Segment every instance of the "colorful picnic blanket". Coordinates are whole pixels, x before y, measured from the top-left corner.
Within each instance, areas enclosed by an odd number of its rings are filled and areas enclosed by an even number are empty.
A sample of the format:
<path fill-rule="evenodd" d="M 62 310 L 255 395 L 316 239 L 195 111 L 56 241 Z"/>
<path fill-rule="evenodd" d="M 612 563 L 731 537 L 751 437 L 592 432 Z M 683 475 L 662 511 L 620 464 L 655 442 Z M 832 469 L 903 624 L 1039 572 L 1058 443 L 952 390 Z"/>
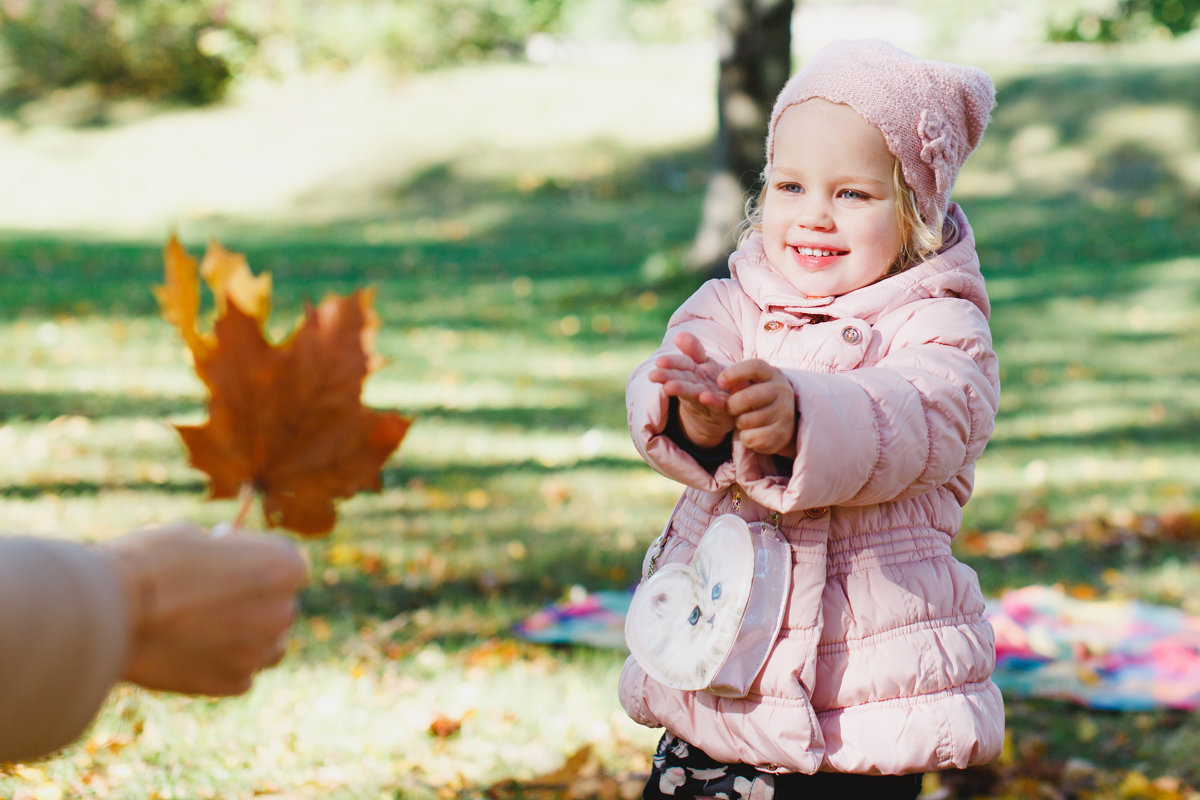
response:
<path fill-rule="evenodd" d="M 516 626 L 517 635 L 529 641 L 558 644 L 582 644 L 600 647 L 625 648 L 624 621 L 634 591 L 609 591 L 587 592 L 581 587 L 573 587 L 564 601 L 546 606 Z"/>
<path fill-rule="evenodd" d="M 997 647 L 996 682 L 1011 695 L 1062 698 L 1090 707 L 1111 710 L 1145 710 L 1155 708 L 1200 709 L 1200 618 L 1173 607 L 1154 605 L 1132 600 L 1097 601 L 1075 599 L 1052 587 L 1032 586 L 1010 591 L 989 604 L 987 615 L 995 630 Z"/>
<path fill-rule="evenodd" d="M 1106 710 L 1146 710 L 1155 708 L 1200 709 L 1200 618 L 1173 607 L 1153 605 L 1131 600 L 1099 601 L 1076 599 L 1052 587 L 1031 586 L 1009 591 L 988 604 L 987 615 L 996 632 L 997 664 L 994 680 L 1008 696 L 1054 698 Z M 587 592 L 577 588 L 571 597 L 543 609 L 516 627 L 517 635 L 532 641 L 605 647 L 624 647 L 623 626 L 632 592 Z"/>

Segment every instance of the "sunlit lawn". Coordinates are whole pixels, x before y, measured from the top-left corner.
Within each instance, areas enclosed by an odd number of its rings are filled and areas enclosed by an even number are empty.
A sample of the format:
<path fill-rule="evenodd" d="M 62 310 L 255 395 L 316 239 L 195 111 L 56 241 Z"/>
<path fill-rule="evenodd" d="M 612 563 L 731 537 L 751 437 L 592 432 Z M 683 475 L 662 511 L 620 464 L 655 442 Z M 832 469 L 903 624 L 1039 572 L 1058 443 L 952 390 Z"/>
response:
<path fill-rule="evenodd" d="M 385 325 L 377 347 L 389 362 L 368 382 L 367 401 L 418 416 L 408 439 L 384 473 L 385 491 L 349 500 L 330 539 L 306 543 L 314 568 L 290 657 L 244 698 L 216 703 L 119 690 L 91 734 L 59 758 L 0 776 L 0 795 L 87 797 L 475 797 L 497 780 L 533 781 L 591 744 L 606 775 L 644 772 L 655 733 L 629 723 L 614 698 L 622 652 L 530 646 L 511 637 L 511 625 L 572 588 L 627 588 L 677 491 L 639 461 L 624 432 L 623 379 L 657 342 L 668 314 L 696 285 L 671 273 L 687 246 L 699 208 L 710 132 L 712 70 L 706 52 L 640 54 L 599 66 L 472 68 L 393 82 L 359 74 L 255 93 L 222 109 L 156 115 L 106 129 L 2 129 L 8 163 L 45 167 L 47 180 L 0 201 L 0 216 L 14 221 L 0 239 L 0 513 L 8 529 L 102 541 L 130 527 L 186 516 L 209 524 L 233 516 L 232 504 L 210 503 L 168 423 L 201 419 L 204 396 L 170 327 L 156 318 L 150 288 L 160 277 L 160 248 L 173 227 L 197 255 L 212 234 L 276 278 L 276 332 L 286 331 L 305 300 L 371 283 Z M 957 192 L 975 227 L 991 293 L 1005 380 L 1001 420 L 980 468 L 960 554 L 979 570 L 986 592 L 1038 581 L 1177 604 L 1200 614 L 1195 521 L 1169 544 L 1156 534 L 1200 508 L 1200 368 L 1200 93 L 1194 60 L 1174 65 L 1094 62 L 1004 69 L 993 126 Z M 1192 757 L 1200 726 L 1188 715 L 1105 716 L 1019 702 L 1011 706 L 1014 742 L 1046 740 L 1053 754 L 1199 779 Z M 55 152 L 77 143 L 74 179 Z"/>

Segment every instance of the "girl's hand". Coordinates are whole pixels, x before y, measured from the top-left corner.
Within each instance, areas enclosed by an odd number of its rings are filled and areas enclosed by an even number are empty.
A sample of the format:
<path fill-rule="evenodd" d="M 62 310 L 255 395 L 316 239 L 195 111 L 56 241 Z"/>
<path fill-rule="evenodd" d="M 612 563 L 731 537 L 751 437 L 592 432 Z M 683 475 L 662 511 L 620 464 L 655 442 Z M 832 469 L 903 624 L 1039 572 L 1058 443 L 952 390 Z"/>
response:
<path fill-rule="evenodd" d="M 684 432 L 692 443 L 700 447 L 713 447 L 721 443 L 733 427 L 733 418 L 726 408 L 729 393 L 718 383 L 723 367 L 708 356 L 699 340 L 692 333 L 680 332 L 673 341 L 681 353 L 661 355 L 655 362 L 656 366 L 648 375 L 650 381 L 661 384 L 667 395 L 678 398 L 680 419 Z"/>
<path fill-rule="evenodd" d="M 796 455 L 795 443 L 797 416 L 795 392 L 791 384 L 781 371 L 761 360 L 755 359 L 735 363 L 719 375 L 719 385 L 730 393 L 724 408 L 733 416 L 740 440 L 749 449 L 762 454 L 792 457 Z"/>

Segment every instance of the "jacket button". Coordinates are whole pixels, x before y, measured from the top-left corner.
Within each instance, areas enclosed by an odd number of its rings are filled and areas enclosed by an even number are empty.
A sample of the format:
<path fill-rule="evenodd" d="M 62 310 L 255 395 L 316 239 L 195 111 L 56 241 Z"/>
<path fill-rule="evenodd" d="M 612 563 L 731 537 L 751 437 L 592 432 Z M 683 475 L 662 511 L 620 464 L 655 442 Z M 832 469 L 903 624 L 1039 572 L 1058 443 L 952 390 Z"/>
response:
<path fill-rule="evenodd" d="M 806 516 L 813 519 L 817 519 L 825 515 L 829 511 L 829 507 L 815 507 L 806 509 L 805 512 Z"/>
<path fill-rule="evenodd" d="M 862 340 L 862 334 L 856 327 L 850 326 L 846 326 L 841 332 L 841 336 L 844 342 L 851 345 L 858 345 Z"/>
<path fill-rule="evenodd" d="M 769 320 L 763 326 L 765 331 L 771 332 L 775 332 L 780 330 L 784 327 L 783 323 L 777 320 Z"/>

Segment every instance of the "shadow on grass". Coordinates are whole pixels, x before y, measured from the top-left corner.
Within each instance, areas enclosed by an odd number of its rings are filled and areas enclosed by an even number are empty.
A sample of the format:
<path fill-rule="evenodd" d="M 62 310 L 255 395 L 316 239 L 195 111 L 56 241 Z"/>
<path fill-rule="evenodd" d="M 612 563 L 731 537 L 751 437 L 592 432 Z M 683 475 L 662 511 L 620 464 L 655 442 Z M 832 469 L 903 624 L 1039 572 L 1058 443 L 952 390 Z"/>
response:
<path fill-rule="evenodd" d="M 439 407 L 427 408 L 419 410 L 419 418 L 430 421 L 434 420 L 458 422 L 485 426 L 496 429 L 551 430 L 558 431 L 618 426 L 624 423 L 625 413 L 622 396 L 612 391 L 613 387 L 608 386 L 606 394 L 596 396 L 596 401 L 542 407 L 510 406 L 475 408 L 459 408 Z"/>
<path fill-rule="evenodd" d="M 1105 585 L 1104 574 L 1110 570 L 1129 571 L 1160 566 L 1170 558 L 1192 561 L 1200 554 L 1200 542 L 1167 542 L 1127 535 L 1089 541 L 1072 540 L 1047 544 L 1039 534 L 1031 535 L 1020 552 L 1005 556 L 978 556 L 961 552 L 958 557 L 979 573 L 981 582 L 993 595 L 1003 590 L 1035 584 L 1099 587 Z M 1162 594 L 1152 600 L 1156 602 L 1178 603 L 1178 598 Z"/>
<path fill-rule="evenodd" d="M 205 233 L 218 236 L 227 247 L 244 252 L 254 270 L 273 273 L 276 308 L 288 315 L 329 292 L 345 293 L 366 283 L 378 287 L 377 306 L 387 327 L 436 326 L 466 330 L 544 332 L 546 324 L 566 314 L 597 313 L 628 317 L 628 323 L 597 331 L 583 327 L 580 339 L 640 338 L 659 328 L 667 307 L 648 324 L 642 292 L 659 287 L 664 267 L 647 276 L 643 266 L 655 258 L 668 262 L 688 244 L 698 210 L 706 153 L 691 150 L 677 155 L 628 158 L 619 172 L 568 185 L 552 182 L 523 191 L 511 180 L 486 181 L 456 177 L 447 164 L 435 166 L 394 192 L 393 202 L 370 219 L 288 228 L 242 223 L 195 225 Z M 152 316 L 157 310 L 149 288 L 161 281 L 161 245 L 9 233 L 0 237 L 0 262 L 7 279 L 0 287 L 0 319 L 69 315 Z M 514 299 L 513 280 L 530 279 L 528 294 Z M 693 288 L 696 279 L 685 278 L 679 293 Z"/>
<path fill-rule="evenodd" d="M 384 483 L 388 486 L 402 486 L 413 480 L 420 480 L 442 486 L 481 486 L 485 479 L 495 478 L 499 473 L 509 473 L 532 477 L 564 474 L 580 470 L 598 469 L 610 472 L 642 471 L 647 468 L 639 461 L 611 457 L 576 458 L 566 462 L 545 463 L 532 459 L 524 459 L 517 461 L 500 461 L 490 460 L 485 463 L 469 463 L 457 462 L 434 466 L 428 465 L 401 465 L 387 467 L 383 472 Z"/>
<path fill-rule="evenodd" d="M 0 423 L 22 421 L 43 422 L 64 416 L 77 416 L 95 420 L 136 418 L 166 420 L 203 411 L 206 406 L 201 398 L 185 398 L 156 395 L 124 395 L 66 391 L 49 392 L 0 390 Z M 500 430 L 507 429 L 555 431 L 586 430 L 594 428 L 620 426 L 625 415 L 622 397 L 605 385 L 602 394 L 599 386 L 593 400 L 549 406 L 491 406 L 472 408 L 440 406 L 422 408 L 413 413 L 427 424 L 434 422 L 451 422 Z M 574 388 L 586 391 L 588 384 L 584 382 Z"/>
<path fill-rule="evenodd" d="M 116 491 L 131 492 L 143 492 L 178 496 L 183 495 L 203 496 L 207 489 L 207 483 L 201 480 L 156 482 L 144 481 L 104 481 L 67 479 L 63 480 L 38 481 L 17 485 L 0 485 L 0 497 L 26 500 L 49 495 L 62 498 L 83 497 L 93 497 L 103 493 Z"/>
<path fill-rule="evenodd" d="M 1183 108 L 1196 109 L 1200 90 L 1195 80 L 1195 63 L 1142 65 L 1097 59 L 1087 63 L 1062 66 L 1048 65 L 1030 70 L 1025 74 L 1000 83 L 997 88 L 997 108 L 987 136 L 1011 141 L 1023 125 L 1035 123 L 1052 127 L 1063 141 L 1080 141 L 1086 139 L 1095 120 L 1116 109 L 1161 104 L 1177 105 Z"/>
<path fill-rule="evenodd" d="M 1200 416 L 1157 423 L 1148 422 L 1144 425 L 1123 425 L 1102 430 L 1083 433 L 1051 433 L 1019 436 L 1007 435 L 994 439 L 988 444 L 987 452 L 997 455 L 1010 456 L 1014 454 L 1035 453 L 1039 450 L 1054 452 L 1085 444 L 1088 449 L 1114 452 L 1133 447 L 1145 447 L 1183 451 L 1191 451 L 1200 435 Z M 1186 411 L 1180 408 L 1181 416 Z"/>
<path fill-rule="evenodd" d="M 325 555 L 314 553 L 315 574 L 313 584 L 304 590 L 300 609 L 306 616 L 324 616 L 361 622 L 390 619 L 403 614 L 422 613 L 438 619 L 438 626 L 450 630 L 462 629 L 464 619 L 471 619 L 469 636 L 437 637 L 440 644 L 464 644 L 484 638 L 513 635 L 513 627 L 545 604 L 562 599 L 572 587 L 584 587 L 590 591 L 630 589 L 638 579 L 641 554 L 619 549 L 606 537 L 583 540 L 575 528 L 541 528 L 521 534 L 522 541 L 528 543 L 528 553 L 517 562 L 507 557 L 485 558 L 471 566 L 458 564 L 455 551 L 486 547 L 495 549 L 494 534 L 481 529 L 478 536 L 440 542 L 436 549 L 449 565 L 446 572 L 413 568 L 413 562 L 382 566 L 368 560 L 369 566 L 333 567 Z M 484 608 L 487 618 L 478 618 Z"/>
<path fill-rule="evenodd" d="M 137 396 L 64 391 L 47 392 L 12 390 L 0 390 L 0 423 L 21 420 L 48 420 L 63 416 L 77 416 L 94 419 L 109 418 L 148 418 L 163 419 L 176 415 L 191 413 L 203 407 L 197 399 L 192 399 L 147 395 Z"/>
<path fill-rule="evenodd" d="M 512 461 L 489 460 L 484 463 L 455 463 L 432 466 L 423 464 L 388 467 L 381 472 L 383 485 L 397 492 L 414 480 L 452 489 L 476 488 L 502 473 L 532 477 L 567 474 L 573 471 L 599 469 L 611 472 L 643 471 L 644 465 L 634 460 L 609 457 L 575 459 L 551 464 L 531 459 Z M 38 481 L 17 485 L 0 485 L 0 497 L 29 499 L 44 495 L 67 496 L 95 496 L 105 492 L 118 491 L 132 492 L 143 491 L 172 495 L 203 494 L 207 488 L 206 479 L 199 478 L 194 481 L 164 481 L 160 482 L 117 480 L 100 482 L 94 480 L 74 479 Z M 362 511 L 357 516 L 362 519 L 394 513 L 389 511 Z"/>
<path fill-rule="evenodd" d="M 1200 120 L 1200 86 L 1194 79 L 1196 65 L 1144 66 L 1092 63 L 1085 66 L 1048 67 L 1000 84 L 992 123 L 971 164 L 1013 175 L 1032 149 L 1051 164 L 1054 158 L 1083 154 L 1083 164 L 1064 189 L 1039 188 L 1037 174 L 1017 180 L 1014 192 L 1001 197 L 965 199 L 976 228 L 984 267 L 998 277 L 1030 278 L 1026 290 L 997 304 L 1028 302 L 1048 295 L 1079 294 L 1101 297 L 1118 295 L 1140 285 L 1138 263 L 1196 254 L 1200 232 L 1192 222 L 1200 208 L 1200 188 L 1184 174 L 1179 155 L 1198 146 L 1189 136 Z M 1031 139 L 1043 140 L 1042 146 L 1026 144 Z"/>

